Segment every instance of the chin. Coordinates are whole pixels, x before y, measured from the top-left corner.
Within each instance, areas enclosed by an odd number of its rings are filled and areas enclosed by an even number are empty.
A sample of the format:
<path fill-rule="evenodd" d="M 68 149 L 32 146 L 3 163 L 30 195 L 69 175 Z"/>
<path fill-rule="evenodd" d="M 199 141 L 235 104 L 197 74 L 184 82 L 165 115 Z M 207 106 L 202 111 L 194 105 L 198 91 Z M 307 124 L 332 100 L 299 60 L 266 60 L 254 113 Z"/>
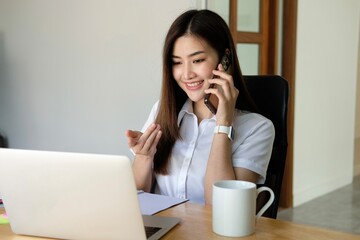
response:
<path fill-rule="evenodd" d="M 198 90 L 200 91 L 187 92 L 187 95 L 190 100 L 194 102 L 204 101 L 205 95 L 206 95 L 204 91 L 205 90 Z"/>
<path fill-rule="evenodd" d="M 196 102 L 203 102 L 205 97 L 205 95 L 204 95 L 200 97 L 189 97 L 191 101 Z"/>

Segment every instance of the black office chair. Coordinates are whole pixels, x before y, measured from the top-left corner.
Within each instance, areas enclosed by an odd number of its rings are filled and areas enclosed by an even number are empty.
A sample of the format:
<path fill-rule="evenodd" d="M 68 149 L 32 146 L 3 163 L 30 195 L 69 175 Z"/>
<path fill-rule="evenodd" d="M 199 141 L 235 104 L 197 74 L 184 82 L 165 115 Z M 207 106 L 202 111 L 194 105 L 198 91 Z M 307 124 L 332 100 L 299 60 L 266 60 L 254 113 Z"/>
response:
<path fill-rule="evenodd" d="M 264 217 L 276 218 L 277 214 L 285 165 L 288 141 L 287 143 L 287 116 L 289 91 L 288 82 L 282 77 L 274 75 L 261 75 L 259 76 L 244 76 L 244 79 L 250 94 L 259 111 L 259 113 L 271 120 L 273 122 L 275 129 L 275 138 L 271 157 L 267 171 L 266 182 L 262 185 L 269 187 L 274 191 L 275 197 L 274 203 L 269 208 L 263 215 Z M 267 200 L 269 196 L 265 194 L 260 194 L 257 200 L 258 210 L 262 207 Z"/>
<path fill-rule="evenodd" d="M 6 148 L 8 146 L 6 138 L 2 135 L 1 134 L 0 132 L 0 148 Z"/>

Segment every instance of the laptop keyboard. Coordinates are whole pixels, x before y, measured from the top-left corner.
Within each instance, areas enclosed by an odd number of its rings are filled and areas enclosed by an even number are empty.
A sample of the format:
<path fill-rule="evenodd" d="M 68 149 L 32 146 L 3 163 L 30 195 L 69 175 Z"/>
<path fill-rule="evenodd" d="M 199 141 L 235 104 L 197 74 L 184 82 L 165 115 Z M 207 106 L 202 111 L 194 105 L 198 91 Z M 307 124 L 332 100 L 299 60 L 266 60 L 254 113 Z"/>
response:
<path fill-rule="evenodd" d="M 154 227 L 145 226 L 146 237 L 148 238 L 150 237 L 161 229 L 162 228 Z"/>

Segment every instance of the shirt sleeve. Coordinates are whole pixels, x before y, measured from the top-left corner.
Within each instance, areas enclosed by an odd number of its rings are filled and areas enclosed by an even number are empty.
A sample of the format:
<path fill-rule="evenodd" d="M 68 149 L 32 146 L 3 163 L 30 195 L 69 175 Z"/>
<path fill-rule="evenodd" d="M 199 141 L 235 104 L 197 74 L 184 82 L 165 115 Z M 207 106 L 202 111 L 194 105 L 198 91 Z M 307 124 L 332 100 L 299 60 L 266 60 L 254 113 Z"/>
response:
<path fill-rule="evenodd" d="M 271 121 L 261 115 L 253 113 L 249 113 L 245 115 L 240 116 L 235 127 L 235 140 L 232 149 L 233 152 L 232 159 L 234 167 L 239 167 L 248 169 L 259 174 L 260 176 L 258 183 L 264 183 L 266 178 L 266 172 L 270 160 L 275 133 L 274 127 Z"/>
<path fill-rule="evenodd" d="M 159 101 L 157 101 L 153 106 L 147 120 L 143 126 L 141 130 L 141 132 L 143 132 L 153 123 L 154 123 L 158 113 L 159 109 Z"/>

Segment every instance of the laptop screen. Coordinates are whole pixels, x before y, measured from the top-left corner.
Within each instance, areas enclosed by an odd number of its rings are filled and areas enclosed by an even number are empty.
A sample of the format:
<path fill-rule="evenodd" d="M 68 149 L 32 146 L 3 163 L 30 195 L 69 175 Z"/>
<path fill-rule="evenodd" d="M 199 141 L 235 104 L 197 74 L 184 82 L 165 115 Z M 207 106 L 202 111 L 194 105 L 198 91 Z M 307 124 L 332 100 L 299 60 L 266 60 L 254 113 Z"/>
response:
<path fill-rule="evenodd" d="M 20 234 L 58 238 L 73 239 L 145 239 L 145 233 L 132 172 L 130 160 L 123 156 L 37 151 L 8 149 L 0 149 L 0 191 L 13 232 Z"/>

